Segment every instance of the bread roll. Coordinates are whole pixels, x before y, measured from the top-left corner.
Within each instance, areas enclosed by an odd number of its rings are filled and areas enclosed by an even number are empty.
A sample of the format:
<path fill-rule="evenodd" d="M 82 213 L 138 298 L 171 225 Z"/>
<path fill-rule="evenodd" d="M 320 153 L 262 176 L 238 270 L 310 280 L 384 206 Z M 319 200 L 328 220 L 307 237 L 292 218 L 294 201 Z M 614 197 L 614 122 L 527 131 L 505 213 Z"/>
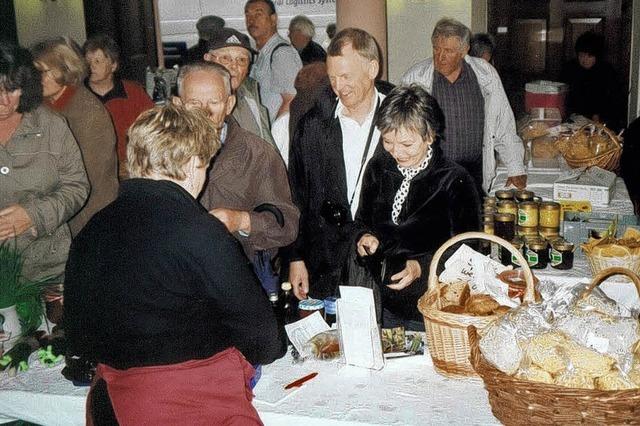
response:
<path fill-rule="evenodd" d="M 494 300 L 491 296 L 484 294 L 478 294 L 476 295 L 470 296 L 465 305 L 465 311 L 472 315 L 480 316 L 484 316 L 491 315 L 495 309 L 496 309 L 500 306 L 498 302 Z"/>
<path fill-rule="evenodd" d="M 449 305 L 442 308 L 441 311 L 444 312 L 452 313 L 457 314 L 463 314 L 465 313 L 465 309 L 463 306 L 459 305 Z"/>
<path fill-rule="evenodd" d="M 440 295 L 442 303 L 442 306 L 455 305 L 460 305 L 464 306 L 465 303 L 469 297 L 470 293 L 469 285 L 465 282 L 459 281 L 446 285 L 441 288 Z"/>
<path fill-rule="evenodd" d="M 603 390 L 621 390 L 634 389 L 638 387 L 638 386 L 628 378 L 622 375 L 619 370 L 615 369 L 603 376 L 595 379 L 595 383 L 596 389 Z"/>

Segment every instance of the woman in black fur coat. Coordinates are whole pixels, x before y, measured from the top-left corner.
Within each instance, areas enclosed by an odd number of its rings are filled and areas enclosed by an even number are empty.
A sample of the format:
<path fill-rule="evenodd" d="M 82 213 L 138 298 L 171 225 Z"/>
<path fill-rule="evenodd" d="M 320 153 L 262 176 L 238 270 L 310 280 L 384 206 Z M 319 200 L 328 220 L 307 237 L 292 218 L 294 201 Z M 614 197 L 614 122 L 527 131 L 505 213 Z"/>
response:
<path fill-rule="evenodd" d="M 434 252 L 446 241 L 458 233 L 479 230 L 480 201 L 474 181 L 465 169 L 444 157 L 440 148 L 444 127 L 444 116 L 436 100 L 418 85 L 395 88 L 382 103 L 376 125 L 381 131 L 384 149 L 371 160 L 365 172 L 358 213 L 356 219 L 360 228 L 356 250 L 360 256 L 378 255 L 384 258 L 386 273 L 382 280 L 381 289 L 384 327 L 402 325 L 410 329 L 423 329 L 422 317 L 417 308 L 417 302 L 427 289 L 428 268 Z"/>

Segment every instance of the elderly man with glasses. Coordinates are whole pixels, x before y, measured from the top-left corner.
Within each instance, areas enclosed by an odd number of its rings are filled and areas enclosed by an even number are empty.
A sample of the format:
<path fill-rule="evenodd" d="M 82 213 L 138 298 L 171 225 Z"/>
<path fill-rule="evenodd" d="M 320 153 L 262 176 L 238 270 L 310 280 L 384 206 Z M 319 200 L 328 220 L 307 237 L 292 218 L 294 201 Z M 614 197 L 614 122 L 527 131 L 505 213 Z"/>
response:
<path fill-rule="evenodd" d="M 253 56 L 256 52 L 251 46 L 247 36 L 232 28 L 224 28 L 218 32 L 209 40 L 207 53 L 203 57 L 204 61 L 217 63 L 225 67 L 231 75 L 231 84 L 236 97 L 236 106 L 232 114 L 235 119 L 242 128 L 275 146 L 276 146 L 271 133 L 268 111 L 260 101 L 259 90 L 257 82 L 248 76 Z"/>
<path fill-rule="evenodd" d="M 200 202 L 209 212 L 223 223 L 242 245 L 247 256 L 253 261 L 258 276 L 267 292 L 277 291 L 273 274 L 264 263 L 282 247 L 294 241 L 298 233 L 299 211 L 293 203 L 286 170 L 283 160 L 274 148 L 264 141 L 241 128 L 231 114 L 235 104 L 230 73 L 221 65 L 214 63 L 200 63 L 182 67 L 178 79 L 178 90 L 180 98 L 175 100 L 191 109 L 204 109 L 218 130 L 222 146 L 209 169 L 207 181 L 201 195 Z"/>

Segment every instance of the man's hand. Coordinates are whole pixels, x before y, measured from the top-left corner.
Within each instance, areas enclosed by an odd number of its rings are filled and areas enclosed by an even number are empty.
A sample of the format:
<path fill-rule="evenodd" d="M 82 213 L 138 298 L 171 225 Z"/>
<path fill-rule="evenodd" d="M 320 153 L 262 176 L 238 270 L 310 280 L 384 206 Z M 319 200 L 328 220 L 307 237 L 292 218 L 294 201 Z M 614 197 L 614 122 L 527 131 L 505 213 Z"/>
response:
<path fill-rule="evenodd" d="M 23 207 L 17 204 L 14 204 L 0 210 L 0 240 L 3 240 L 21 235 L 33 226 L 32 220 Z"/>
<path fill-rule="evenodd" d="M 289 280 L 292 285 L 293 290 L 296 297 L 300 300 L 306 299 L 309 291 L 309 287 L 308 272 L 304 261 L 294 261 L 290 262 L 289 269 Z"/>
<path fill-rule="evenodd" d="M 359 240 L 357 244 L 357 251 L 360 256 L 366 256 L 374 254 L 377 250 L 379 246 L 379 240 L 374 236 L 366 232 Z"/>
<path fill-rule="evenodd" d="M 421 276 L 421 267 L 418 261 L 414 260 L 407 260 L 405 268 L 401 271 L 391 277 L 391 280 L 395 283 L 387 285 L 387 287 L 396 290 L 400 290 L 410 285 L 417 279 Z"/>
<path fill-rule="evenodd" d="M 251 224 L 249 212 L 224 208 L 217 208 L 208 212 L 211 214 L 224 224 L 230 233 L 235 233 L 241 231 L 247 234 L 251 234 Z"/>
<path fill-rule="evenodd" d="M 527 175 L 518 175 L 520 176 L 516 176 L 508 177 L 508 178 L 506 182 L 505 187 L 507 187 L 511 184 L 521 190 L 526 188 L 527 182 Z"/>

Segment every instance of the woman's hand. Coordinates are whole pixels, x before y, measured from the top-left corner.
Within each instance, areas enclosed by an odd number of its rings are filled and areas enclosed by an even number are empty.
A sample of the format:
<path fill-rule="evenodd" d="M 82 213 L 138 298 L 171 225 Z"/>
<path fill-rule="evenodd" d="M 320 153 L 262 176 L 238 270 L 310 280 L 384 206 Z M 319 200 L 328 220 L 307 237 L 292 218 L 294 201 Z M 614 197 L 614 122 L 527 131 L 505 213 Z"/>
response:
<path fill-rule="evenodd" d="M 374 236 L 366 232 L 360 239 L 357 244 L 357 251 L 360 256 L 366 256 L 371 255 L 375 253 L 379 246 L 379 240 Z"/>
<path fill-rule="evenodd" d="M 292 288 L 295 296 L 300 300 L 306 299 L 309 291 L 309 283 L 308 272 L 304 261 L 294 261 L 289 263 L 289 280 L 292 285 Z"/>
<path fill-rule="evenodd" d="M 0 210 L 0 241 L 18 236 L 30 229 L 33 225 L 32 220 L 23 207 L 17 204 L 14 204 Z"/>
<path fill-rule="evenodd" d="M 413 283 L 417 279 L 421 276 L 421 267 L 418 261 L 414 260 L 407 260 L 405 268 L 401 271 L 390 277 L 393 283 L 386 286 L 394 290 L 400 290 L 407 287 Z"/>

